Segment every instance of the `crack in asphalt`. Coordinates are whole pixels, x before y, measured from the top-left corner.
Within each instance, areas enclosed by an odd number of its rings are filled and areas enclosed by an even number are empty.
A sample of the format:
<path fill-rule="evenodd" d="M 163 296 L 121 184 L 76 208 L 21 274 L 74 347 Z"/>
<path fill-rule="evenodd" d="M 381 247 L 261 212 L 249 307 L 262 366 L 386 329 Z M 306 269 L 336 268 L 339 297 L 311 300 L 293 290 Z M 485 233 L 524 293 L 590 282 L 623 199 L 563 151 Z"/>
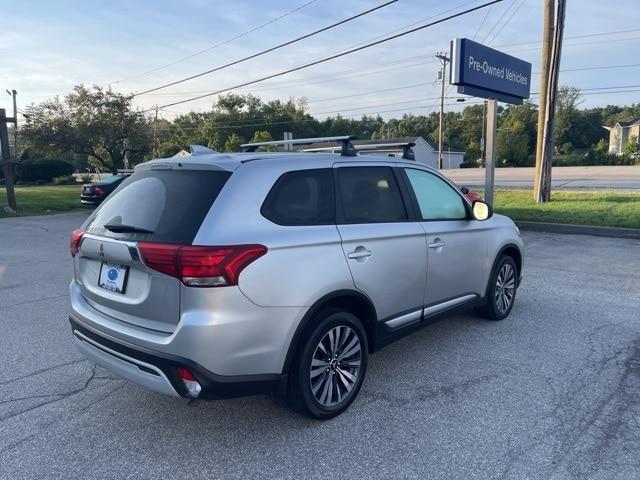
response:
<path fill-rule="evenodd" d="M 78 359 L 37 370 L 33 372 L 6 380 L 0 381 L 0 386 L 9 384 L 16 381 L 21 380 L 35 376 L 61 367 L 68 366 L 84 362 L 88 362 L 89 360 L 85 358 Z"/>
<path fill-rule="evenodd" d="M 634 442 L 640 445 L 640 382 L 640 337 L 634 338 L 624 346 L 614 349 L 612 353 L 603 356 L 595 346 L 606 344 L 607 339 L 613 341 L 615 328 L 623 325 L 617 323 L 600 326 L 588 332 L 585 340 L 589 348 L 586 364 L 581 370 L 587 374 L 578 377 L 568 388 L 564 388 L 554 402 L 555 407 L 539 419 L 530 430 L 541 432 L 529 441 L 508 451 L 504 469 L 498 478 L 507 478 L 515 465 L 527 452 L 544 445 L 553 445 L 553 452 L 549 455 L 550 471 L 543 476 L 551 476 L 563 467 L 579 471 L 578 477 L 590 477 L 607 461 L 611 460 L 610 448 L 622 435 L 624 443 Z M 615 383 L 603 393 L 595 390 L 596 379 L 615 369 Z M 604 333 L 597 343 L 594 338 Z M 640 466 L 640 459 L 633 467 Z M 625 421 L 631 416 L 632 421 Z"/>
<path fill-rule="evenodd" d="M 62 419 L 55 419 L 42 425 L 37 432 L 35 432 L 20 440 L 4 447 L 0 449 L 0 455 L 2 455 L 17 448 L 40 434 L 48 428 L 62 421 Z M 122 380 L 122 383 L 86 406 L 79 411 L 82 412 L 106 399 L 113 394 L 122 388 L 127 385 L 128 381 Z M 71 393 L 64 398 L 66 398 L 72 395 Z M 37 408 L 46 404 L 40 404 Z M 90 382 L 91 378 L 87 381 Z M 53 403 L 52 401 L 47 403 Z"/>
<path fill-rule="evenodd" d="M 60 398 L 49 400 L 8 415 L 0 416 L 0 423 L 10 419 L 33 410 L 41 407 L 67 398 L 71 396 L 79 393 L 87 389 L 89 385 L 94 378 L 96 374 L 97 365 L 94 364 L 91 373 L 89 377 L 81 387 L 70 391 L 59 394 Z"/>

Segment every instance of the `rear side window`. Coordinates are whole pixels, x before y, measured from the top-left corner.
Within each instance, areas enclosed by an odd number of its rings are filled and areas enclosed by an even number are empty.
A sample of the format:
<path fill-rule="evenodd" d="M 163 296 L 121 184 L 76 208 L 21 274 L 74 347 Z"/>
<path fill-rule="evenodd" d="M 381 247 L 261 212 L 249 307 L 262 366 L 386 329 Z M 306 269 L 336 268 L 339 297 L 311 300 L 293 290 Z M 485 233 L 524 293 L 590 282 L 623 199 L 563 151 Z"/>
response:
<path fill-rule="evenodd" d="M 204 218 L 231 174 L 225 171 L 165 170 L 138 171 L 123 182 L 89 218 L 82 227 L 85 232 L 118 239 L 152 241 L 181 244 L 191 244 Z M 115 225 L 121 228 L 112 227 L 113 232 L 104 225 Z"/>
<path fill-rule="evenodd" d="M 396 180 L 391 167 L 342 167 L 337 169 L 339 190 L 343 216 L 345 223 L 373 223 L 394 222 L 408 220 L 407 212 Z"/>
<path fill-rule="evenodd" d="M 289 226 L 318 225 L 334 224 L 334 202 L 332 169 L 312 169 L 310 170 L 292 171 L 281 176 L 276 182 L 266 198 L 261 210 L 262 215 L 266 218 L 277 224 Z"/>

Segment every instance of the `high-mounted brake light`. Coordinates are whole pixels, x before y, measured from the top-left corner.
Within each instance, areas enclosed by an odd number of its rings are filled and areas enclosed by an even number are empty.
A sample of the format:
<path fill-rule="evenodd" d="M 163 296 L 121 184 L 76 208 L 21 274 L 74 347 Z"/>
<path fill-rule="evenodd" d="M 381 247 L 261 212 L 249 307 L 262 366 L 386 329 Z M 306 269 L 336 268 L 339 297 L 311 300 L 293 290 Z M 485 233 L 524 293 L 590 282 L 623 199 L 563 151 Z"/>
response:
<path fill-rule="evenodd" d="M 244 268 L 257 259 L 267 253 L 267 248 L 261 245 L 211 246 L 193 246 L 157 243 L 151 242 L 140 242 L 138 246 L 144 263 L 150 268 L 180 279 L 185 285 L 195 287 L 211 287 L 237 285 L 239 275 Z"/>
<path fill-rule="evenodd" d="M 72 231 L 70 241 L 70 252 L 72 257 L 75 257 L 79 251 L 80 245 L 82 241 L 84 233 L 81 229 L 77 229 Z"/>

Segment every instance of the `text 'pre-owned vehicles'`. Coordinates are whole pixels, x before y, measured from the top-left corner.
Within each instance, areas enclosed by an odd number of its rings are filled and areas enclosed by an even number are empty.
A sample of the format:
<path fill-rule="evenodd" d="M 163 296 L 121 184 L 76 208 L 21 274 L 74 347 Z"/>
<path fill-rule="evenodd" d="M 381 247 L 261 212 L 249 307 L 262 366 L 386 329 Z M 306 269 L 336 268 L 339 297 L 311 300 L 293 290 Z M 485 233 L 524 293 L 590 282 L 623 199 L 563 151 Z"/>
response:
<path fill-rule="evenodd" d="M 86 356 L 119 375 L 155 391 L 190 398 L 219 398 L 271 391 L 283 395 L 308 414 L 321 420 L 339 414 L 353 402 L 364 380 L 369 355 L 388 342 L 460 307 L 476 307 L 484 316 L 497 320 L 507 317 L 513 306 L 523 267 L 523 244 L 516 225 L 481 201 L 471 204 L 457 187 L 435 171 L 410 160 L 380 156 L 355 156 L 348 147 L 348 137 L 340 137 L 345 144 L 343 154 L 277 153 L 200 154 L 191 157 L 154 160 L 137 166 L 134 173 L 71 236 L 74 276 L 70 286 L 70 320 L 75 343 Z"/>

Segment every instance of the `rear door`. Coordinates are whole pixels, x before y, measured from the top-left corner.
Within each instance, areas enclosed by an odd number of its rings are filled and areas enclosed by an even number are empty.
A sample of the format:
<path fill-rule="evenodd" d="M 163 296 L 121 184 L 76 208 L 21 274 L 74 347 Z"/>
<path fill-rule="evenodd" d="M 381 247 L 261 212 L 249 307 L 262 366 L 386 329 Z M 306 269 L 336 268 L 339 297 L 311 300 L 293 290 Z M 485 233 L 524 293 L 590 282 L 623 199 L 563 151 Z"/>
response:
<path fill-rule="evenodd" d="M 387 166 L 369 165 L 359 166 L 336 164 L 337 214 L 338 229 L 342 240 L 342 247 L 356 287 L 371 298 L 380 319 L 388 319 L 395 316 L 420 312 L 412 321 L 420 318 L 426 279 L 426 265 L 425 233 L 418 223 L 409 220 L 409 214 L 400 191 L 399 185 L 393 169 Z"/>
<path fill-rule="evenodd" d="M 227 171 L 165 170 L 143 170 L 128 178 L 89 218 L 82 227 L 85 234 L 74 264 L 76 278 L 82 295 L 93 308 L 120 321 L 163 332 L 172 332 L 179 321 L 180 311 L 180 280 L 145 267 L 141 260 L 137 245 L 140 241 L 178 244 L 191 244 L 205 216 L 230 175 Z"/>
<path fill-rule="evenodd" d="M 428 253 L 428 271 L 425 295 L 426 315 L 433 314 L 483 295 L 485 276 L 488 261 L 485 223 L 471 219 L 465 201 L 459 191 L 437 175 L 422 169 L 404 168 L 405 178 L 415 199 L 421 225 L 426 233 L 426 249 Z"/>

